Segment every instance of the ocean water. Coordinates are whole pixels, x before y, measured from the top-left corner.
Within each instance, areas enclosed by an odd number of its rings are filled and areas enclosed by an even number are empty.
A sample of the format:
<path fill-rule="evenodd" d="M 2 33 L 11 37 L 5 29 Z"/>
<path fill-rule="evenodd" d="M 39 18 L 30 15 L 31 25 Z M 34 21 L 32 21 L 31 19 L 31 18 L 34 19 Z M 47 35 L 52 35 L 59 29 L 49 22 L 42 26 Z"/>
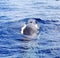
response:
<path fill-rule="evenodd" d="M 0 0 L 0 58 L 60 58 L 60 0 Z M 26 40 L 26 37 L 25 36 L 20 34 L 20 30 L 22 26 L 29 18 L 34 18 L 38 23 L 38 24 L 40 27 L 38 36 L 35 38 L 30 40 Z"/>

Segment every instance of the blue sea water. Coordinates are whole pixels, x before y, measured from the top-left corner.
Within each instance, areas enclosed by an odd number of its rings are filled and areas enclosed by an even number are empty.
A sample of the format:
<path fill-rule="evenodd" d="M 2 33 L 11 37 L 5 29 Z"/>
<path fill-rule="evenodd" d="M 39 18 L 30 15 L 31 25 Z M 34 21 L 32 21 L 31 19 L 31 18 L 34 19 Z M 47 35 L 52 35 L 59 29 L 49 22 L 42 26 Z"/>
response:
<path fill-rule="evenodd" d="M 0 0 L 0 58 L 60 58 L 60 0 Z M 22 35 L 20 33 L 20 29 L 21 27 L 24 23 L 25 22 L 30 18 L 35 18 L 38 23 L 40 27 L 38 36 L 35 38 L 33 39 L 35 40 L 31 39 L 30 41 L 26 41 L 26 38 Z"/>

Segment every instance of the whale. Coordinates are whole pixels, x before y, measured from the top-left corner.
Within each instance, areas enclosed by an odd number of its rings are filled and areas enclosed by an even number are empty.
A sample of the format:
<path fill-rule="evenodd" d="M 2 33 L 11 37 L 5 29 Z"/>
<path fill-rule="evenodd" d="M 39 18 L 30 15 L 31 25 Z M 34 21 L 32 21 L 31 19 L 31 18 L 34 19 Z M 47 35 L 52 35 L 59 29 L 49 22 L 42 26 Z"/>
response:
<path fill-rule="evenodd" d="M 29 19 L 23 26 L 21 29 L 21 34 L 28 36 L 33 38 L 37 36 L 39 32 L 38 29 L 39 31 L 39 27 L 35 19 Z"/>

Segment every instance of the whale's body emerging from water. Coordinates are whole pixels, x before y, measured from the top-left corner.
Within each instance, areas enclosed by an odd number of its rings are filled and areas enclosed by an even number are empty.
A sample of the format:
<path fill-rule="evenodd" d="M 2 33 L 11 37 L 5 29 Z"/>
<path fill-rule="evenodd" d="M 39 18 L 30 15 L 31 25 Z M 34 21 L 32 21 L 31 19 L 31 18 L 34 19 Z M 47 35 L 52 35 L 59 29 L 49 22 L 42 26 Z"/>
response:
<path fill-rule="evenodd" d="M 21 29 L 21 34 L 33 37 L 36 37 L 37 36 L 39 27 L 38 24 L 37 24 L 35 19 L 29 19 L 27 23 L 25 23 L 23 27 Z"/>

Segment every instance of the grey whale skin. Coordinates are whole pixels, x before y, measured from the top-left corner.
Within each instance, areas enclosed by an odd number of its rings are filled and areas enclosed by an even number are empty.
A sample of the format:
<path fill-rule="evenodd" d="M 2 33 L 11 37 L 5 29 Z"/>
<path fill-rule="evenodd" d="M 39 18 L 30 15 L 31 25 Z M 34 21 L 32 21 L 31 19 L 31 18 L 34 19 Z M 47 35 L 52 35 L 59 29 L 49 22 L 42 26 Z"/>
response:
<path fill-rule="evenodd" d="M 26 35 L 32 37 L 36 37 L 39 31 L 38 32 L 39 28 L 37 21 L 35 19 L 31 18 L 32 19 L 27 20 L 27 22 L 24 22 L 26 23 L 22 26 L 24 27 L 21 27 L 21 34 Z"/>

